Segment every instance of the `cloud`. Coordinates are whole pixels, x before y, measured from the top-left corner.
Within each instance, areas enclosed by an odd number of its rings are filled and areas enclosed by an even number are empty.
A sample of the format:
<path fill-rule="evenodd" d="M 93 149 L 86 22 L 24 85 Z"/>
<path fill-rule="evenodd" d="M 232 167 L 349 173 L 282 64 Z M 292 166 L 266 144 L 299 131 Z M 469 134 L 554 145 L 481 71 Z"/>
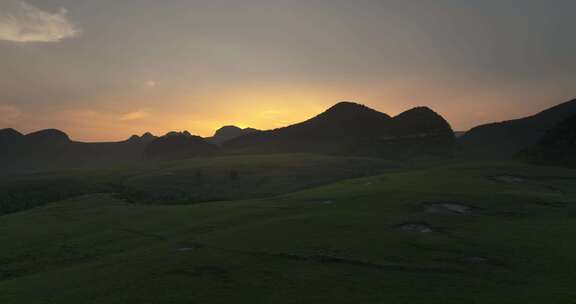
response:
<path fill-rule="evenodd" d="M 158 84 L 158 82 L 153 80 L 149 80 L 145 82 L 145 86 L 148 88 L 155 88 Z"/>
<path fill-rule="evenodd" d="M 22 113 L 19 109 L 13 106 L 7 105 L 0 105 L 0 124 L 9 124 L 13 123 L 19 119 L 21 117 Z"/>
<path fill-rule="evenodd" d="M 44 11 L 32 5 L 20 0 L 0 0 L 0 40 L 23 43 L 40 42 L 58 42 L 64 39 L 78 36 L 81 30 L 68 20 L 67 15 L 67 9 L 61 8 L 58 12 L 54 13 Z"/>
<path fill-rule="evenodd" d="M 130 121 L 143 119 L 148 117 L 151 115 L 147 112 L 149 111 L 142 110 L 138 110 L 136 111 L 127 113 L 121 116 L 120 119 L 122 121 Z"/>

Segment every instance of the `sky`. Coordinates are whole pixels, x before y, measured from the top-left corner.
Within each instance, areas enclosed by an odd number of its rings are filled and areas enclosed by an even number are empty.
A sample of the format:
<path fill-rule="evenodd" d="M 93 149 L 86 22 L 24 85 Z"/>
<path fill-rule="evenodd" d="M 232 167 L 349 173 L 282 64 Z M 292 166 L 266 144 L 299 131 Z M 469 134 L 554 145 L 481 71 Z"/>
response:
<path fill-rule="evenodd" d="M 456 130 L 466 130 L 479 124 L 525 116 L 576 97 L 576 41 L 573 30 L 576 1 L 554 0 L 152 0 L 0 0 L 0 128 L 11 127 L 25 133 L 46 128 L 58 128 L 80 141 L 113 141 L 149 131 L 160 135 L 172 130 L 186 130 L 206 137 L 225 124 L 264 129 L 276 128 L 307 119 L 339 101 L 356 101 L 393 116 L 416 106 L 428 106 L 444 116 Z"/>

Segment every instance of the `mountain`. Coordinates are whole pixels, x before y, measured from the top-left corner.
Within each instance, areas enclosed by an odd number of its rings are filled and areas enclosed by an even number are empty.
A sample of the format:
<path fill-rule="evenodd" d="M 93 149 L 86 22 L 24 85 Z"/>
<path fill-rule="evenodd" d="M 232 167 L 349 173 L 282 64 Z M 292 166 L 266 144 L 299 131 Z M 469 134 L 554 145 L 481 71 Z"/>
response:
<path fill-rule="evenodd" d="M 149 132 L 147 132 L 142 135 L 143 136 L 135 135 L 137 134 L 131 136 L 126 142 L 135 143 L 143 143 L 147 144 L 151 142 L 157 138 L 157 137 L 153 135 Z"/>
<path fill-rule="evenodd" d="M 247 134 L 260 131 L 252 128 L 244 128 L 244 129 L 234 126 L 224 126 L 216 131 L 212 137 L 204 138 L 210 143 L 220 145 L 225 142 L 234 138 Z"/>
<path fill-rule="evenodd" d="M 39 145 L 45 144 L 54 145 L 65 144 L 70 142 L 69 136 L 65 133 L 59 130 L 55 129 L 45 129 L 47 130 L 42 130 L 25 135 L 24 139 L 28 144 Z"/>
<path fill-rule="evenodd" d="M 565 166 L 572 167 L 576 167 L 576 115 L 573 115 L 556 126 L 547 132 L 539 142 L 531 147 L 521 152 L 519 157 L 534 163 Z"/>
<path fill-rule="evenodd" d="M 217 154 L 238 154 L 306 152 L 336 154 L 364 155 L 405 158 L 425 155 L 446 156 L 451 154 L 454 141 L 454 134 L 450 126 L 444 119 L 429 108 L 423 107 L 414 108 L 394 117 L 353 102 L 341 102 L 315 117 L 303 122 L 279 129 L 264 131 L 227 126 L 218 130 L 213 137 L 206 139 L 192 135 L 188 132 L 171 132 L 161 137 L 146 133 L 141 136 L 135 134 L 126 140 L 118 142 L 88 143 L 74 141 L 64 132 L 53 129 L 43 130 L 24 135 L 13 129 L 0 129 L 0 165 L 3 169 L 1 174 L 61 169 L 105 167 L 117 164 L 147 160 L 163 160 L 178 159 Z"/>
<path fill-rule="evenodd" d="M 388 125 L 390 118 L 389 116 L 359 104 L 348 102 L 341 102 L 313 118 L 287 127 L 244 135 L 223 143 L 224 150 L 236 152 L 260 153 L 279 152 L 328 152 L 339 151 L 347 148 L 355 138 L 368 137 L 376 133 L 380 129 Z"/>
<path fill-rule="evenodd" d="M 53 129 L 46 129 L 27 134 L 10 144 L 5 146 L 0 153 L 0 162 L 6 171 L 18 170 L 31 170 L 60 167 L 64 163 L 68 163 L 67 158 L 76 157 L 80 156 L 68 152 L 71 142 L 69 136 L 65 133 L 59 130 Z"/>
<path fill-rule="evenodd" d="M 218 149 L 218 147 L 208 142 L 200 136 L 195 136 L 186 131 L 182 132 L 171 132 L 150 142 L 146 147 L 145 152 L 146 158 L 152 160 L 163 160 L 182 159 L 200 156 L 206 156 L 215 153 Z"/>
<path fill-rule="evenodd" d="M 472 129 L 459 139 L 459 141 L 462 155 L 470 157 L 493 158 L 509 158 L 524 149 L 537 143 L 544 135 L 549 130 L 562 121 L 573 115 L 576 115 L 576 99 L 575 99 L 550 108 L 535 115 L 524 118 L 478 126 Z"/>
<path fill-rule="evenodd" d="M 455 134 L 449 123 L 441 116 L 429 108 L 425 107 L 418 107 L 413 109 L 406 111 L 391 119 L 390 136 L 384 140 L 379 140 L 379 149 L 387 155 L 394 156 L 431 156 L 452 157 L 455 144 Z"/>
<path fill-rule="evenodd" d="M 133 136 L 128 140 L 117 142 L 84 143 L 71 140 L 67 134 L 59 130 L 53 129 L 42 130 L 24 135 L 13 129 L 0 130 L 0 166 L 4 170 L 0 173 L 5 174 L 76 168 L 86 168 L 105 167 L 118 164 L 144 160 L 144 149 L 155 137 L 149 133 L 139 136 Z"/>
<path fill-rule="evenodd" d="M 19 132 L 15 130 L 10 128 L 5 128 L 7 129 L 1 129 L 0 132 L 0 146 L 6 144 L 12 144 L 20 140 L 25 136 Z"/>
<path fill-rule="evenodd" d="M 410 136 L 427 137 L 425 136 L 434 135 L 453 137 L 454 133 L 447 121 L 442 117 L 432 110 L 426 107 L 417 107 L 404 112 L 400 114 L 392 119 L 391 130 L 392 134 L 397 137 Z"/>
<path fill-rule="evenodd" d="M 440 116 L 430 109 L 423 107 L 413 109 L 405 112 L 393 118 L 386 114 L 377 111 L 363 105 L 351 102 L 341 102 L 315 117 L 301 123 L 278 129 L 247 134 L 225 142 L 223 146 L 226 153 L 264 153 L 309 152 L 349 154 L 372 154 L 392 156 L 398 156 L 402 153 L 407 156 L 429 152 L 433 153 L 450 151 L 454 138 L 453 131 L 447 122 Z"/>

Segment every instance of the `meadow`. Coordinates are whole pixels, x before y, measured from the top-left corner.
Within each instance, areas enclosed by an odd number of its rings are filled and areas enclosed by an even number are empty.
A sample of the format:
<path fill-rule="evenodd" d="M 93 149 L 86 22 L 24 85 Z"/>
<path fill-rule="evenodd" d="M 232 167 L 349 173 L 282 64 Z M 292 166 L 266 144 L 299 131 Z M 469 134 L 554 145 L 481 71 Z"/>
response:
<path fill-rule="evenodd" d="M 376 158 L 331 156 L 307 154 L 277 154 L 270 155 L 234 156 L 212 157 L 172 161 L 143 161 L 105 169 L 93 170 L 76 170 L 45 172 L 0 177 L 0 214 L 5 214 L 84 194 L 99 193 L 115 193 L 122 198 L 134 203 L 167 204 L 186 204 L 211 201 L 265 197 L 299 190 L 347 178 L 372 175 L 406 166 L 399 163 Z"/>
<path fill-rule="evenodd" d="M 396 165 L 373 159 L 298 154 L 263 157 L 232 156 L 220 159 L 163 162 L 97 171 L 75 171 L 20 177 L 11 181 L 15 185 L 33 179 L 40 185 L 47 180 L 76 181 L 84 184 L 85 189 L 37 203 L 38 207 L 0 216 L 0 303 L 371 303 L 571 303 L 576 297 L 575 283 L 576 247 L 571 237 L 576 233 L 576 170 L 528 165 L 512 162 L 447 161 Z M 193 196 L 159 195 L 148 201 L 125 189 L 171 194 L 168 185 Z M 198 171 L 201 166 L 203 173 L 210 182 L 198 183 Z"/>

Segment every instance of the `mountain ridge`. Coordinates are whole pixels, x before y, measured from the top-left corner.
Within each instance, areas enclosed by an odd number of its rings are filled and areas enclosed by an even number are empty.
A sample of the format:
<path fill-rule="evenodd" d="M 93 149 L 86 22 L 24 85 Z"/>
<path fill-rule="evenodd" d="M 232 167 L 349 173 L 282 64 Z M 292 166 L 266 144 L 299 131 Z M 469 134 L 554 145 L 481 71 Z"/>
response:
<path fill-rule="evenodd" d="M 213 136 L 209 137 L 205 137 L 205 140 L 213 144 L 221 145 L 223 143 L 234 138 L 247 134 L 261 131 L 253 128 L 242 128 L 232 125 L 226 125 L 216 130 Z"/>
<path fill-rule="evenodd" d="M 549 130 L 565 119 L 572 115 L 576 115 L 576 98 L 541 111 L 533 115 L 521 118 L 499 122 L 484 124 L 473 128 L 465 134 L 459 140 L 462 155 L 467 157 L 496 158 L 510 158 L 520 151 L 528 147 L 537 143 L 545 134 Z"/>
<path fill-rule="evenodd" d="M 393 139 L 408 135 L 431 135 L 446 136 L 446 142 L 453 141 L 453 132 L 448 122 L 435 112 L 427 107 L 418 107 L 404 112 L 395 117 L 375 110 L 363 105 L 351 102 L 340 102 L 321 113 L 308 120 L 285 127 L 241 136 L 224 143 L 223 146 L 225 150 L 242 153 L 296 152 L 351 153 L 371 153 L 370 147 L 382 146 L 382 141 Z M 429 133 L 432 128 L 435 132 Z"/>
<path fill-rule="evenodd" d="M 574 115 L 561 122 L 553 128 L 546 132 L 546 134 L 534 145 L 520 152 L 518 157 L 532 163 L 548 165 L 553 165 L 571 167 L 576 167 L 576 115 Z"/>
<path fill-rule="evenodd" d="M 215 153 L 219 148 L 215 145 L 210 143 L 200 136 L 193 135 L 187 131 L 178 132 L 172 131 L 163 136 L 157 138 L 152 141 L 145 147 L 144 152 L 145 158 L 151 160 L 166 160 L 181 159 L 202 156 L 207 156 Z"/>
<path fill-rule="evenodd" d="M 29 169 L 60 168 L 100 166 L 137 161 L 178 159 L 202 156 L 236 154 L 289 153 L 309 153 L 358 155 L 400 158 L 418 157 L 424 155 L 451 156 L 454 142 L 454 133 L 449 123 L 440 115 L 427 107 L 416 107 L 403 112 L 394 117 L 361 104 L 347 101 L 337 103 L 310 119 L 281 128 L 261 131 L 250 128 L 244 129 L 228 125 L 217 130 L 213 137 L 204 138 L 194 135 L 187 131 L 173 131 L 157 137 L 148 132 L 141 135 L 133 135 L 124 141 L 100 143 L 76 142 L 63 132 L 55 129 L 40 130 L 24 135 L 13 129 L 6 129 L 0 132 L 0 136 L 18 139 L 0 152 L 0 163 L 16 169 L 20 166 Z"/>

